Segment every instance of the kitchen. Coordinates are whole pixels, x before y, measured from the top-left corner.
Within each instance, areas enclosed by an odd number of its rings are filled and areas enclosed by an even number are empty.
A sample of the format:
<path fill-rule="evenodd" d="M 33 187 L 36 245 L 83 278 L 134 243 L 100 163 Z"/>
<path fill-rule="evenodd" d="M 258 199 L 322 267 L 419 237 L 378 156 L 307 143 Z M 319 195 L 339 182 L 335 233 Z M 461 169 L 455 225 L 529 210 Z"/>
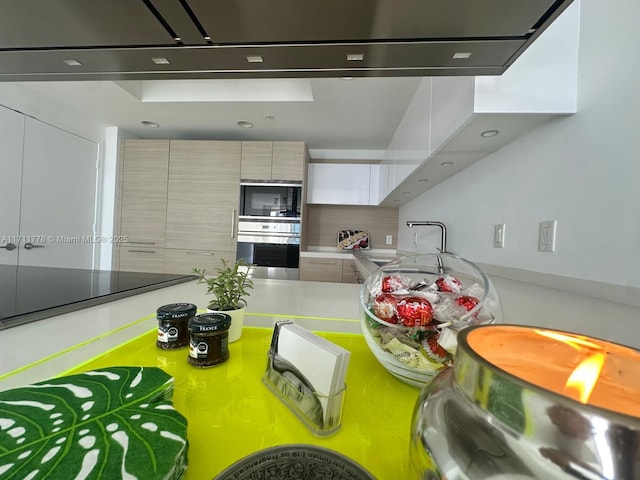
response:
<path fill-rule="evenodd" d="M 492 276 L 502 299 L 505 318 L 511 322 L 565 328 L 612 340 L 638 348 L 640 344 L 637 331 L 639 275 L 637 245 L 640 234 L 637 213 L 640 204 L 635 183 L 640 176 L 637 162 L 638 146 L 634 139 L 635 112 L 640 105 L 632 83 L 638 73 L 637 52 L 629 59 L 623 46 L 635 43 L 633 20 L 639 14 L 637 2 L 626 1 L 612 9 L 592 1 L 583 1 L 579 4 L 580 22 L 580 45 L 578 62 L 577 113 L 555 118 L 400 206 L 397 231 L 391 231 L 399 251 L 433 251 L 440 241 L 438 229 L 410 229 L 404 225 L 410 220 L 438 220 L 448 225 L 448 250 L 484 265 Z M 65 128 L 100 140 L 105 135 L 100 126 L 64 112 L 52 99 L 45 99 L 21 88 L 19 83 L 2 83 L 0 87 L 1 103 Z M 539 222 L 557 219 L 557 250 L 552 253 L 539 252 L 537 248 Z M 493 248 L 494 224 L 506 224 L 504 248 Z M 10 329 L 2 333 L 3 347 L 12 343 L 24 346 L 26 339 Z M 105 325 L 87 333 L 89 339 L 110 329 Z M 156 298 L 141 310 L 152 312 Z M 372 212 L 376 207 L 350 207 Z M 108 217 L 108 205 L 104 204 L 101 213 Z M 386 248 L 378 242 L 372 248 Z M 145 315 L 136 311 L 134 319 Z M 103 227 L 101 233 L 114 233 Z M 23 365 L 35 359 L 25 358 Z"/>

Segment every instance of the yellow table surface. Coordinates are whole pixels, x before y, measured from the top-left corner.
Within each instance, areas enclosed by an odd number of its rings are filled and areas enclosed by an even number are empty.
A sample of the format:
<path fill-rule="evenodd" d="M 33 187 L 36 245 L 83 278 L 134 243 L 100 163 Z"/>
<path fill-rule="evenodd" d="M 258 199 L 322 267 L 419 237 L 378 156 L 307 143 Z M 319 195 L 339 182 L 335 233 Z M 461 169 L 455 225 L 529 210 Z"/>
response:
<path fill-rule="evenodd" d="M 342 453 L 360 464 L 379 480 L 401 480 L 414 478 L 409 463 L 410 421 L 420 389 L 402 383 L 386 371 L 373 356 L 361 335 L 342 333 L 316 333 L 351 351 L 341 429 L 329 437 L 316 437 L 262 382 L 272 332 L 271 328 L 245 327 L 240 340 L 230 344 L 230 359 L 212 368 L 200 369 L 187 364 L 188 349 L 165 351 L 155 347 L 156 329 L 65 373 L 69 374 L 111 366 L 158 366 L 175 378 L 174 407 L 188 419 L 189 464 L 185 480 L 208 480 L 236 461 L 254 452 L 276 445 L 299 443 L 319 445 Z"/>

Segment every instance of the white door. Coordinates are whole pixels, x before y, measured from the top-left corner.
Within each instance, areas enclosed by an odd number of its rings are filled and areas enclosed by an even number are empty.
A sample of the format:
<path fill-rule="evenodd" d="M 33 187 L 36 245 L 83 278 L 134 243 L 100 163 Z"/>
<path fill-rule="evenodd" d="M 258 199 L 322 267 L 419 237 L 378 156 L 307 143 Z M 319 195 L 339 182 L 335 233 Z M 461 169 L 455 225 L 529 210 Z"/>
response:
<path fill-rule="evenodd" d="M 99 239 L 94 238 L 94 224 L 96 216 L 96 163 L 98 156 L 98 144 L 31 118 L 27 116 L 25 123 L 20 221 L 20 234 L 23 239 L 19 247 L 18 261 L 20 265 L 92 269 L 95 248 Z"/>
<path fill-rule="evenodd" d="M 24 121 L 23 115 L 7 108 L 0 107 L 0 208 L 0 264 L 17 265 L 18 255 L 18 245 L 20 241 L 19 230 L 20 206 L 20 194 Z"/>

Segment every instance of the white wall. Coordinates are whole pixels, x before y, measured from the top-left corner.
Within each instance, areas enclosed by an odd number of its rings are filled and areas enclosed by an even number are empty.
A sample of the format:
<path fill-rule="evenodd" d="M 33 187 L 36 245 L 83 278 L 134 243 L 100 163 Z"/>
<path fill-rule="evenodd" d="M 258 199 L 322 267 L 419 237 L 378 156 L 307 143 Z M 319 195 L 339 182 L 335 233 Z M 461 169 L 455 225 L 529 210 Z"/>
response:
<path fill-rule="evenodd" d="M 439 229 L 422 227 L 411 230 L 404 226 L 407 220 L 438 220 L 448 225 L 448 249 L 474 261 L 623 285 L 640 286 L 640 146 L 637 121 L 640 104 L 636 83 L 640 75 L 640 50 L 638 46 L 636 19 L 640 18 L 640 3 L 636 0 L 619 0 L 615 6 L 596 0 L 581 0 L 581 18 L 577 114 L 552 120 L 423 194 L 400 209 L 399 249 L 411 251 L 432 251 L 439 243 Z M 537 250 L 539 221 L 553 219 L 558 221 L 556 253 L 542 253 Z M 493 248 L 493 230 L 496 223 L 506 223 L 505 249 Z M 414 232 L 419 234 L 419 246 L 413 245 Z"/>

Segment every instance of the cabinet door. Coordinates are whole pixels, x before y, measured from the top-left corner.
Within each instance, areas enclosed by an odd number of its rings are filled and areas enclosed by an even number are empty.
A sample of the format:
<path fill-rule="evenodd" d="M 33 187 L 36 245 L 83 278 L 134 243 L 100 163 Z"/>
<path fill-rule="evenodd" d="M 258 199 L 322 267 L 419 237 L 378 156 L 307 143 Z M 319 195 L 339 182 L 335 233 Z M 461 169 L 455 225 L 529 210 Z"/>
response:
<path fill-rule="evenodd" d="M 217 268 L 222 267 L 221 258 L 223 258 L 228 262 L 232 261 L 235 262 L 235 251 L 212 251 L 181 249 L 165 249 L 165 265 L 164 269 L 165 273 L 180 274 L 191 274 L 194 268 L 205 269 L 209 273 L 213 274 Z"/>
<path fill-rule="evenodd" d="M 128 246 L 163 248 L 165 241 L 165 232 L 169 151 L 169 140 L 126 140 L 124 146 L 123 161 L 120 234 L 128 236 Z"/>
<path fill-rule="evenodd" d="M 252 180 L 271 180 L 273 143 L 268 141 L 242 141 L 241 179 Z"/>
<path fill-rule="evenodd" d="M 303 181 L 305 173 L 305 166 L 306 146 L 304 142 L 291 142 L 273 141 L 273 150 L 271 178 L 275 180 L 284 180 Z"/>
<path fill-rule="evenodd" d="M 342 269 L 342 259 L 323 258 L 303 257 L 300 258 L 299 271 L 299 279 L 302 281 L 312 281 L 331 282 L 342 283 L 343 272 Z"/>
<path fill-rule="evenodd" d="M 129 271 L 153 273 L 164 273 L 164 248 L 152 247 L 150 248 L 131 245 L 122 245 L 118 247 L 119 261 L 119 271 Z"/>
<path fill-rule="evenodd" d="M 166 236 L 166 248 L 212 251 L 217 250 L 235 252 L 237 211 L 239 203 L 239 191 L 241 152 L 241 142 L 229 141 L 171 141 L 168 189 Z"/>
<path fill-rule="evenodd" d="M 313 204 L 365 205 L 369 205 L 371 201 L 370 196 L 370 190 L 371 166 L 367 164 L 351 164 L 313 163 L 309 166 L 308 178 L 307 202 Z"/>

